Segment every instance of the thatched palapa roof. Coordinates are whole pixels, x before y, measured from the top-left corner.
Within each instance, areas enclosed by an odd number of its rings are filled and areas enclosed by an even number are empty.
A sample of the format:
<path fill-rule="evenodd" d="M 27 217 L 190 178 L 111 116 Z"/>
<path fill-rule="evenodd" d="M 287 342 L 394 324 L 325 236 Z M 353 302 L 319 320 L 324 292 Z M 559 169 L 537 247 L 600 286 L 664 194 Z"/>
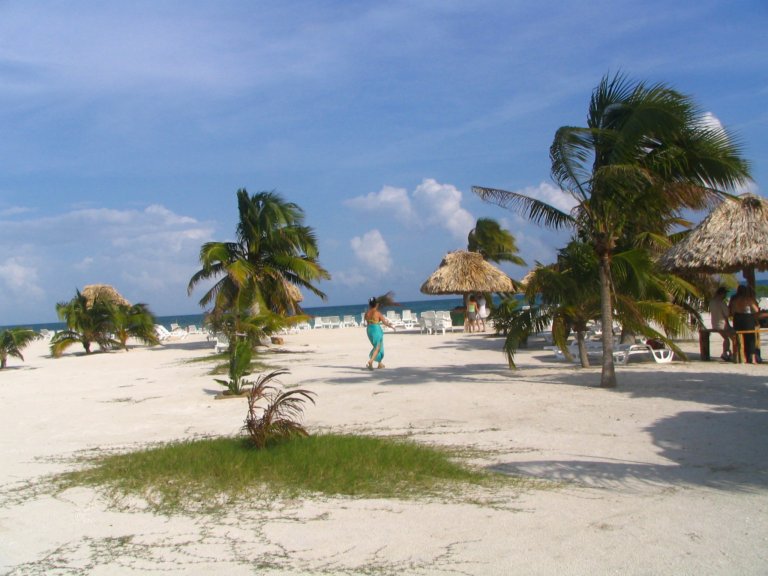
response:
<path fill-rule="evenodd" d="M 99 299 L 116 304 L 130 306 L 130 302 L 123 297 L 112 285 L 101 284 L 86 285 L 80 293 L 86 298 L 88 307 L 92 306 L 95 300 Z"/>
<path fill-rule="evenodd" d="M 752 194 L 745 194 L 734 200 L 726 199 L 680 242 L 672 247 L 660 258 L 659 263 L 662 268 L 679 272 L 728 273 L 743 271 L 746 279 L 754 284 L 754 270 L 768 270 L 768 200 Z"/>
<path fill-rule="evenodd" d="M 473 292 L 516 292 L 515 284 L 505 273 L 483 259 L 480 253 L 458 250 L 445 255 L 438 268 L 424 283 L 419 290 L 423 293 L 432 295 L 447 294 L 465 294 Z"/>

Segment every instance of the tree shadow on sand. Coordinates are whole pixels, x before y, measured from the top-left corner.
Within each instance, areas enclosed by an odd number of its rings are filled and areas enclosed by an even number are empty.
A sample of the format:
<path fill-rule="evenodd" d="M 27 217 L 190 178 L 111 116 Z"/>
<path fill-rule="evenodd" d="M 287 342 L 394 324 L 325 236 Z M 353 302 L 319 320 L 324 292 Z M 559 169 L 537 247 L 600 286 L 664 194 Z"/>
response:
<path fill-rule="evenodd" d="M 659 420 L 647 428 L 654 444 L 660 448 L 659 455 L 667 459 L 668 463 L 664 464 L 586 456 L 582 459 L 517 461 L 495 465 L 490 468 L 502 473 L 536 477 L 556 481 L 572 482 L 578 485 L 603 488 L 632 487 L 639 483 L 647 485 L 674 486 L 697 485 L 719 490 L 749 492 L 768 488 L 768 445 L 763 440 L 768 432 L 768 412 L 755 410 L 723 410 L 714 412 L 684 412 Z"/>
<path fill-rule="evenodd" d="M 637 482 L 668 485 L 696 485 L 725 490 L 748 491 L 768 487 L 768 403 L 768 376 L 762 368 L 754 368 L 755 374 L 745 373 L 744 369 L 734 366 L 732 372 L 707 372 L 705 363 L 693 362 L 669 370 L 653 365 L 619 372 L 619 388 L 595 391 L 600 394 L 616 394 L 639 399 L 669 399 L 683 403 L 699 403 L 708 407 L 700 411 L 688 409 L 659 419 L 645 428 L 658 452 L 668 463 L 659 465 L 657 457 L 652 463 L 603 458 L 592 454 L 581 459 L 524 461 L 509 462 L 495 467 L 499 471 L 573 482 L 589 486 L 613 487 Z M 559 373 L 551 383 L 580 386 L 595 375 Z"/>

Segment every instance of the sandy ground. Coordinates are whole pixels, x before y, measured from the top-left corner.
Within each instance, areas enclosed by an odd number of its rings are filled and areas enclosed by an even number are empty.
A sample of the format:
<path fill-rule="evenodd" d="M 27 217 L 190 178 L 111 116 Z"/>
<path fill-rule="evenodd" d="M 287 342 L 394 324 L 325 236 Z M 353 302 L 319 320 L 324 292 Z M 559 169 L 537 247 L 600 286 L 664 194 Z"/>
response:
<path fill-rule="evenodd" d="M 155 347 L 87 356 L 74 352 L 54 361 L 43 342 L 25 349 L 25 363 L 14 359 L 0 375 L 0 572 L 4 574 L 266 574 L 485 575 L 518 574 L 768 574 L 768 365 L 739 365 L 693 360 L 665 365 L 641 362 L 618 368 L 619 386 L 615 391 L 598 389 L 599 368 L 583 370 L 555 360 L 550 353 L 534 346 L 518 354 L 519 371 L 508 371 L 499 340 L 471 334 L 424 335 L 414 332 L 386 334 L 387 369 L 370 372 L 363 369 L 369 347 L 362 327 L 288 335 L 281 352 L 264 355 L 270 364 L 291 369 L 281 382 L 300 385 L 318 393 L 317 406 L 308 408 L 305 423 L 313 429 L 380 434 L 410 434 L 419 442 L 487 450 L 483 464 L 505 472 L 555 481 L 554 488 L 499 492 L 492 504 L 328 498 L 275 502 L 208 515 L 165 517 L 137 509 L 113 510 L 97 492 L 81 488 L 54 495 L 34 492 L 36 479 L 73 468 L 72 457 L 85 451 L 133 448 L 155 441 L 237 433 L 245 416 L 245 400 L 214 400 L 219 389 L 203 364 L 185 362 L 212 353 L 212 346 L 199 336 Z"/>

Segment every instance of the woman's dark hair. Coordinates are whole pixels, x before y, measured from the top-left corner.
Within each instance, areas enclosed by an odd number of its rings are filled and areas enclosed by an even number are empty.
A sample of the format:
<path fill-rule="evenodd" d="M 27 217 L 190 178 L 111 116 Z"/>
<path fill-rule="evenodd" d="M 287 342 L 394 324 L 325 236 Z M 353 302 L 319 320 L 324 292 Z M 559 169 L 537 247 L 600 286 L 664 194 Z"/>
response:
<path fill-rule="evenodd" d="M 369 303 L 369 307 L 371 308 L 375 307 L 378 303 L 378 301 L 376 297 L 371 297 L 368 302 Z"/>

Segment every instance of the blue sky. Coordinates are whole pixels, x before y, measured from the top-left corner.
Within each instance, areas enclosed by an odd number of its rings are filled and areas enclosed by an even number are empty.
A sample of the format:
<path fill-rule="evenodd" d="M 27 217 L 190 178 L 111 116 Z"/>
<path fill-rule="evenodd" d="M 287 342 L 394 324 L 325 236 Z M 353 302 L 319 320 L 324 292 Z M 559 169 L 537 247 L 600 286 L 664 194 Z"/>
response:
<path fill-rule="evenodd" d="M 472 184 L 530 193 L 564 208 L 569 202 L 550 180 L 548 147 L 559 125 L 584 125 L 590 92 L 604 74 L 621 70 L 632 78 L 665 83 L 693 96 L 699 105 L 738 137 L 753 165 L 753 192 L 766 193 L 768 147 L 768 6 L 763 0 L 593 1 L 587 4 L 564 1 L 232 1 L 34 2 L 0 1 L 0 325 L 55 321 L 55 306 L 88 283 L 112 283 L 132 302 L 146 302 L 157 315 L 195 313 L 201 290 L 188 298 L 185 285 L 198 268 L 197 251 L 205 241 L 234 239 L 237 189 L 274 190 L 302 207 L 319 240 L 321 261 L 334 278 L 321 284 L 330 305 L 364 303 L 369 296 L 393 289 L 401 300 L 422 299 L 419 288 L 447 251 L 465 247 L 467 234 L 478 217 L 495 217 L 513 232 L 527 263 L 549 262 L 566 237 L 535 226 L 472 195 Z M 505 267 L 513 277 L 523 277 L 525 268 Z M 310 296 L 304 305 L 323 305 Z"/>

